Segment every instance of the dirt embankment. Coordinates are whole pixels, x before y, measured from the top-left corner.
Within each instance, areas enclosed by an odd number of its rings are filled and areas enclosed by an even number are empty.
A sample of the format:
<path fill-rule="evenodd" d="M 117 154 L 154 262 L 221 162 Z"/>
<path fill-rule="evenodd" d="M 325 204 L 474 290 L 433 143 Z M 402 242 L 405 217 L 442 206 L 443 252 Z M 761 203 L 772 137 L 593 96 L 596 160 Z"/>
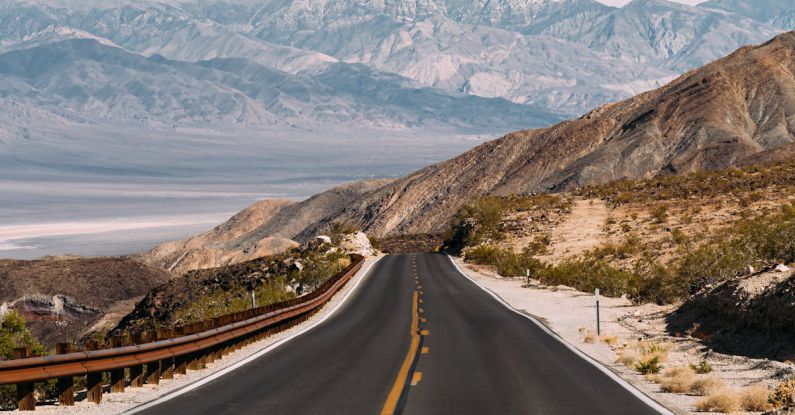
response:
<path fill-rule="evenodd" d="M 776 359 L 783 361 L 795 361 L 795 276 L 791 271 L 784 272 L 769 271 L 725 282 L 692 297 L 667 318 L 668 330 L 674 334 L 688 334 L 700 339 L 707 345 L 716 351 L 723 353 Z"/>

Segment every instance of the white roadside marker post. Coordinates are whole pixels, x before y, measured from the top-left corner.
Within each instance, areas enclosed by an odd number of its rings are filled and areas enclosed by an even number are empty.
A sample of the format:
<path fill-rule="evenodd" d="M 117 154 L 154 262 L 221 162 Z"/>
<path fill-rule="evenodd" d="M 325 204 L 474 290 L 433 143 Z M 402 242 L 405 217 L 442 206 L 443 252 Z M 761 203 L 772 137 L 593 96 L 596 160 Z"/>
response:
<path fill-rule="evenodd" d="M 251 294 L 252 308 L 256 308 L 257 307 L 256 302 L 256 296 L 255 291 L 253 288 L 251 291 Z"/>
<path fill-rule="evenodd" d="M 526 286 L 529 287 L 530 287 L 530 270 L 528 269 L 526 269 Z"/>
<path fill-rule="evenodd" d="M 597 336 L 601 336 L 600 323 L 600 292 L 599 288 L 595 288 L 596 310 L 596 322 Z"/>

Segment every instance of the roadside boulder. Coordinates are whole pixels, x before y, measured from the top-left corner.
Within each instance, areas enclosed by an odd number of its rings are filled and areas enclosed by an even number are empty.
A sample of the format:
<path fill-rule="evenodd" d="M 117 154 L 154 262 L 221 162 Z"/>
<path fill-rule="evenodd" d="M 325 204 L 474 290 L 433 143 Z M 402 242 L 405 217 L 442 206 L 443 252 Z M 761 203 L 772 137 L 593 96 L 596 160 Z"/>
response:
<path fill-rule="evenodd" d="M 318 245 L 327 244 L 331 244 L 332 240 L 331 241 L 331 237 L 324 235 L 318 235 L 315 237 L 315 241 Z"/>
<path fill-rule="evenodd" d="M 340 245 L 340 248 L 349 253 L 358 254 L 364 256 L 372 256 L 375 252 L 366 234 L 362 232 L 356 232 L 356 233 L 345 235 Z"/>

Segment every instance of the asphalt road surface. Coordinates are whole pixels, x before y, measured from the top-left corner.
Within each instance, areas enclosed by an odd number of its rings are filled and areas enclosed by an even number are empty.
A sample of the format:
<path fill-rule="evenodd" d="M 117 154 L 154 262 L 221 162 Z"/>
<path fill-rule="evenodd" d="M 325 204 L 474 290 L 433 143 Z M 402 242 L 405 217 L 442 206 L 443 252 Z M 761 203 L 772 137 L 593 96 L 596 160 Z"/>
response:
<path fill-rule="evenodd" d="M 642 415 L 658 413 L 598 369 L 578 356 L 526 318 L 510 311 L 459 273 L 447 257 L 440 254 L 403 254 L 386 257 L 375 265 L 356 292 L 336 314 L 317 327 L 250 363 L 205 385 L 146 410 L 143 414 L 204 414 L 208 415 L 289 414 L 578 414 Z"/>

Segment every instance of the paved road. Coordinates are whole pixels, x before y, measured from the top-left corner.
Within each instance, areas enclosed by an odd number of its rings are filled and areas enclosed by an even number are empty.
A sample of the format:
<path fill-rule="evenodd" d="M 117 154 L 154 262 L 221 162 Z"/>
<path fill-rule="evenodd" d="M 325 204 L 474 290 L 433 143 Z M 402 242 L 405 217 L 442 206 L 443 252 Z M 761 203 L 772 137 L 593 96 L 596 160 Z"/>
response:
<path fill-rule="evenodd" d="M 195 390 L 147 410 L 143 414 L 236 414 L 379 414 L 386 408 L 408 414 L 651 414 L 655 412 L 596 368 L 583 360 L 528 320 L 508 310 L 457 272 L 447 257 L 439 254 L 405 254 L 386 257 L 373 267 L 370 275 L 337 314 L 311 331 L 247 365 Z M 421 335 L 412 332 L 413 324 L 418 324 Z"/>

